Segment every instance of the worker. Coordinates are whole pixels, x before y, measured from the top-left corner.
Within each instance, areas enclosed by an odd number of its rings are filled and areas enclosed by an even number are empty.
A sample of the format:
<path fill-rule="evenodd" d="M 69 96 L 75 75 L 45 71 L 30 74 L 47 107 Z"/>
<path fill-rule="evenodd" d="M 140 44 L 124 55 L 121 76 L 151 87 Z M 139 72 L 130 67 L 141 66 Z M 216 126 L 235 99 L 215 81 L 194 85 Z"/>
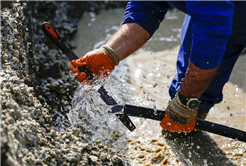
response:
<path fill-rule="evenodd" d="M 127 4 L 122 24 L 116 32 L 101 48 L 91 51 L 81 58 L 76 60 L 71 61 L 70 71 L 74 74 L 76 74 L 75 78 L 80 82 L 87 81 L 86 74 L 80 71 L 75 67 L 86 65 L 94 74 L 98 79 L 100 76 L 107 77 L 119 63 L 119 62 L 134 52 L 146 43 L 152 36 L 163 20 L 170 6 L 175 7 L 186 14 L 181 31 L 181 45 L 178 53 L 177 62 L 177 73 L 173 79 L 169 91 L 171 100 L 165 110 L 166 114 L 160 124 L 163 129 L 172 132 L 183 132 L 188 133 L 194 130 L 197 117 L 205 119 L 209 111 L 216 103 L 220 103 L 223 97 L 222 92 L 223 87 L 228 80 L 234 65 L 239 56 L 246 46 L 246 1 L 233 2 L 227 1 L 184 1 L 178 2 L 172 1 L 168 2 L 164 1 L 131 1 Z"/>

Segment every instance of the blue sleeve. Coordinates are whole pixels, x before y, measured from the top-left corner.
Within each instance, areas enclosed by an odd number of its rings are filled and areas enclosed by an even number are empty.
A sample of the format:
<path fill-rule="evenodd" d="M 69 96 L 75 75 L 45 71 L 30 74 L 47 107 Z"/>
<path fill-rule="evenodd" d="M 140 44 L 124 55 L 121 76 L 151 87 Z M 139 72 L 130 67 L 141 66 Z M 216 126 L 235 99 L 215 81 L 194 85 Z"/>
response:
<path fill-rule="evenodd" d="M 207 2 L 203 1 L 199 2 L 191 1 L 187 1 L 186 4 L 188 14 L 191 16 L 192 28 L 192 44 L 190 56 L 190 61 L 198 67 L 202 69 L 211 69 L 215 68 L 219 66 L 224 54 L 226 48 L 226 44 L 229 38 L 232 33 L 232 20 L 234 9 L 234 3 L 227 1 L 209 1 Z"/>
<path fill-rule="evenodd" d="M 158 29 L 160 24 L 163 20 L 166 13 L 170 5 L 166 2 L 156 1 L 158 2 L 152 1 L 132 1 L 128 2 L 125 12 L 121 25 L 125 23 L 132 23 L 134 22 L 138 24 L 146 30 L 150 34 L 150 38 L 154 33 L 157 29 Z"/>

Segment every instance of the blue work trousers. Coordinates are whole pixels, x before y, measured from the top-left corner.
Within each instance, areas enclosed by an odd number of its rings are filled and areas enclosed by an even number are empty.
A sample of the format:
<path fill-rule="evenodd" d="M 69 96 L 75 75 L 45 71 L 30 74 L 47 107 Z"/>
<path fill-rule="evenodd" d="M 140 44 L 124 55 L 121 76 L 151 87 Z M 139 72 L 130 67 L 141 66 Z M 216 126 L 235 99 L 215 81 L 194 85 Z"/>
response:
<path fill-rule="evenodd" d="M 216 103 L 220 103 L 223 98 L 222 90 L 224 85 L 228 81 L 233 68 L 239 56 L 243 50 L 246 46 L 246 28 L 245 31 L 240 33 L 236 32 L 231 35 L 227 43 L 226 50 L 224 54 L 223 58 L 217 72 L 212 81 L 208 87 L 200 97 L 201 103 L 198 112 L 201 113 L 208 113 L 211 107 L 213 107 Z M 188 65 L 189 61 L 192 42 L 192 24 L 190 20 L 190 16 L 186 15 L 182 28 L 180 37 L 181 39 L 181 44 L 177 59 L 177 63 L 176 65 L 177 69 L 177 73 L 173 79 L 169 89 L 169 93 L 172 99 L 178 90 L 179 90 L 185 75 Z"/>

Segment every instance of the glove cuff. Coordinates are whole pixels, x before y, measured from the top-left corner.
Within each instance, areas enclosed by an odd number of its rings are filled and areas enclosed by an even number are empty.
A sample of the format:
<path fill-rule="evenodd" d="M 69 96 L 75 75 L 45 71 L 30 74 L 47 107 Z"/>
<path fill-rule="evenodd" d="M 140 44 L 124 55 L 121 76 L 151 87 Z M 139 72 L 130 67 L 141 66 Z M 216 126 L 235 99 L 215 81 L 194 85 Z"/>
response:
<path fill-rule="evenodd" d="M 197 115 L 198 109 L 194 110 L 189 110 L 186 106 L 181 103 L 178 97 L 178 95 L 177 93 L 173 99 L 172 99 L 168 105 L 168 109 L 169 109 L 168 111 L 169 117 L 175 121 L 176 119 L 176 121 L 180 121 L 180 123 L 186 123 L 184 122 L 188 123 L 192 121 Z"/>
<path fill-rule="evenodd" d="M 108 56 L 109 54 L 110 59 L 111 58 L 115 65 L 116 67 L 118 65 L 120 61 L 118 56 L 115 51 L 111 48 L 107 46 L 103 45 L 103 47 L 102 45 L 100 49 L 103 49 L 103 53 L 104 51 Z"/>

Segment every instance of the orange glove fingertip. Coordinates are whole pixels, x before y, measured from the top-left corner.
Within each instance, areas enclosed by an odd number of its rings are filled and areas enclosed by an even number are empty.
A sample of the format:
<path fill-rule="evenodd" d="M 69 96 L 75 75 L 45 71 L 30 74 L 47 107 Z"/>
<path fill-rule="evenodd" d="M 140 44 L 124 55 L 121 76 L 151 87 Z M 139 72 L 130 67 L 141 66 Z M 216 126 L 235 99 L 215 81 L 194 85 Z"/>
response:
<path fill-rule="evenodd" d="M 88 65 L 86 62 L 86 61 L 85 57 L 81 57 L 83 58 L 72 60 L 71 63 L 72 65 L 77 66 L 81 66 Z"/>
<path fill-rule="evenodd" d="M 70 66 L 69 68 L 72 73 L 73 74 L 80 73 L 80 72 L 75 66 L 71 65 Z"/>
<path fill-rule="evenodd" d="M 71 63 L 72 65 L 76 66 L 75 63 L 76 65 L 76 61 L 79 59 L 74 59 L 76 60 L 72 60 Z"/>
<path fill-rule="evenodd" d="M 72 69 L 77 68 L 75 66 L 71 64 L 69 68 L 69 70 L 74 70 Z"/>
<path fill-rule="evenodd" d="M 86 79 L 86 75 L 87 76 L 83 71 L 82 73 L 78 73 L 78 75 L 74 77 L 79 81 L 80 82 L 81 82 Z"/>

